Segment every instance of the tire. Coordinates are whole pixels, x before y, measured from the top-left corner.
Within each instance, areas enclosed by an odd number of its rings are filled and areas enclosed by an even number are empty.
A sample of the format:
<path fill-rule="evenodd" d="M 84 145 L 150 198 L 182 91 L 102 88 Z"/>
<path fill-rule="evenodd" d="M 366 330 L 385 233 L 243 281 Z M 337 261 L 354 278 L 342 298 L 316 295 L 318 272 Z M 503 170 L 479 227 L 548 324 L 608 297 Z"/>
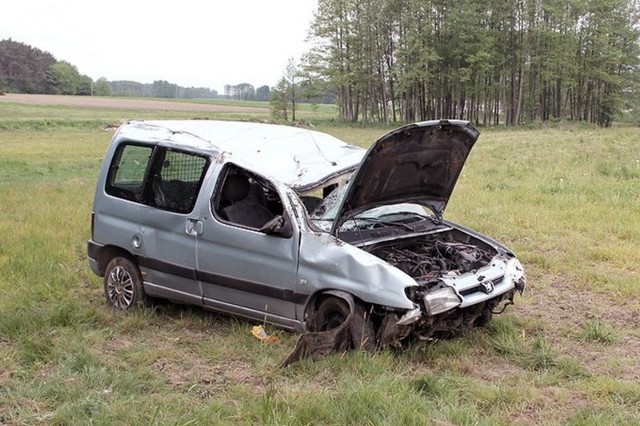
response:
<path fill-rule="evenodd" d="M 321 301 L 316 314 L 316 325 L 315 327 L 316 331 L 329 331 L 338 327 L 346 320 L 350 313 L 350 309 L 348 304 L 345 300 L 334 297 L 328 297 Z"/>
<path fill-rule="evenodd" d="M 118 310 L 127 310 L 134 307 L 145 305 L 147 300 L 142 283 L 142 277 L 138 266 L 130 260 L 124 257 L 114 257 L 108 264 L 105 271 L 104 280 L 104 292 L 107 303 L 111 308 Z"/>
<path fill-rule="evenodd" d="M 335 297 L 329 297 L 321 301 L 316 314 L 316 318 L 315 331 L 327 331 L 332 330 L 338 327 L 346 320 L 350 313 L 349 304 L 343 299 Z M 376 347 L 374 326 L 369 316 L 360 304 L 356 303 L 350 330 L 351 341 L 349 347 L 358 349 L 361 348 L 372 352 Z"/>

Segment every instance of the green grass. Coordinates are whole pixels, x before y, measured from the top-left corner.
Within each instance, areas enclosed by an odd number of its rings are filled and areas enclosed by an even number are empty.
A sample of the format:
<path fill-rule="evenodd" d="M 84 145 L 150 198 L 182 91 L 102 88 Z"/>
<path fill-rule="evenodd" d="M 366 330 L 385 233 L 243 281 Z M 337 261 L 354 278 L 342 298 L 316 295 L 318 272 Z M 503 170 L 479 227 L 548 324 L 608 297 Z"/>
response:
<path fill-rule="evenodd" d="M 184 113 L 75 109 L 0 105 L 0 164 L 0 424 L 382 424 L 442 424 L 467 425 L 556 424 L 588 425 L 640 423 L 640 387 L 637 367 L 640 363 L 640 333 L 636 325 L 640 311 L 640 250 L 640 168 L 639 129 L 622 127 L 605 130 L 585 128 L 485 131 L 471 155 L 447 210 L 447 216 L 504 242 L 519 254 L 530 277 L 527 293 L 487 326 L 460 338 L 415 345 L 402 352 L 337 354 L 316 362 L 304 361 L 282 370 L 277 367 L 294 345 L 297 336 L 268 326 L 266 331 L 279 337 L 281 342 L 265 345 L 250 336 L 251 323 L 189 307 L 166 304 L 122 314 L 108 310 L 103 299 L 101 281 L 89 271 L 85 254 L 92 200 L 98 169 L 112 133 L 103 130 L 104 125 L 134 115 L 139 118 L 188 118 Z M 390 128 L 350 126 L 319 120 L 314 127 L 365 147 Z"/>
<path fill-rule="evenodd" d="M 619 338 L 614 328 L 599 320 L 592 320 L 584 325 L 584 329 L 580 332 L 580 336 L 583 341 L 591 341 L 606 344 L 611 344 L 617 342 Z"/>

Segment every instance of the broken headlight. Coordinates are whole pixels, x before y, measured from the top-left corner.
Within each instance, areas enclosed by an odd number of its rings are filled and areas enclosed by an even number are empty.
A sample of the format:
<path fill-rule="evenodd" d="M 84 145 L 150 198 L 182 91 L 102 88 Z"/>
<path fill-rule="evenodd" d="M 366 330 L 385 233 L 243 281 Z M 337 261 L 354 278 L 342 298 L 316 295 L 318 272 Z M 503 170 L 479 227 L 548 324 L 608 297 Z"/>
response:
<path fill-rule="evenodd" d="M 444 287 L 432 290 L 424 296 L 425 307 L 428 315 L 435 315 L 447 311 L 456 307 L 461 304 L 461 300 L 453 288 L 449 287 Z"/>

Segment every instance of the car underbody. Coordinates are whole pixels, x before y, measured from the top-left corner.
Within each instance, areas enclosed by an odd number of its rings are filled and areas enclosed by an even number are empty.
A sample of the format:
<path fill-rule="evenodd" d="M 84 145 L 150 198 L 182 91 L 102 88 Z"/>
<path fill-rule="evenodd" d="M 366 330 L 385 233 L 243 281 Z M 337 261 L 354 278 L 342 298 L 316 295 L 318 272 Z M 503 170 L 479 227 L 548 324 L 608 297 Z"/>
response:
<path fill-rule="evenodd" d="M 349 293 L 335 294 L 330 297 L 343 297 L 349 305 L 351 312 L 338 327 L 318 332 L 315 325 L 300 336 L 294 348 L 280 366 L 285 367 L 306 357 L 316 360 L 331 353 L 361 348 L 370 351 L 387 348 L 401 350 L 414 341 L 435 341 L 442 338 L 450 338 L 462 335 L 473 328 L 487 324 L 493 314 L 502 313 L 507 306 L 512 303 L 517 290 L 513 289 L 488 301 L 465 308 L 458 308 L 433 316 L 423 316 L 411 325 L 399 325 L 401 313 L 390 311 L 378 311 L 373 308 L 364 311 L 356 309 L 357 303 Z M 379 323 L 376 333 L 367 335 L 364 331 L 372 323 Z M 308 323 L 314 324 L 316 320 L 316 312 L 311 312 Z M 496 311 L 502 303 L 503 307 Z"/>

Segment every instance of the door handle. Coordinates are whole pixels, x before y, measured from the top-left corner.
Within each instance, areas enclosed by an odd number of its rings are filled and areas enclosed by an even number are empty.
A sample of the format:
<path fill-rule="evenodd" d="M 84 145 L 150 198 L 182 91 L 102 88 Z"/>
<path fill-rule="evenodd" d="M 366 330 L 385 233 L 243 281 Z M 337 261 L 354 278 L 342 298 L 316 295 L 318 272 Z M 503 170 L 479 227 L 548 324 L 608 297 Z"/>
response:
<path fill-rule="evenodd" d="M 195 236 L 198 235 L 202 235 L 204 226 L 203 227 L 203 222 L 197 219 L 187 218 L 186 221 L 186 227 L 185 229 L 187 234 Z"/>

